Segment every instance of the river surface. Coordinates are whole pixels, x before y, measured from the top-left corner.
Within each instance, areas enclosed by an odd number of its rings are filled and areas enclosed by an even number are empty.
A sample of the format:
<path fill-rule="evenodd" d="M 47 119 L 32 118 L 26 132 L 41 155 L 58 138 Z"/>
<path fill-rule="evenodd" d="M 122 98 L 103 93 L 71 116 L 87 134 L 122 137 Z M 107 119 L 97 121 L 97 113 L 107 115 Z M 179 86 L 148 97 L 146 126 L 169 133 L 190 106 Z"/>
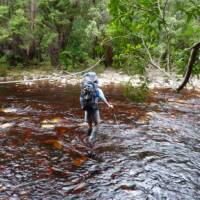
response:
<path fill-rule="evenodd" d="M 30 86 L 20 85 L 0 85 L 0 200 L 7 200 L 60 200 L 64 199 L 101 200 L 194 200 L 200 199 L 200 93 L 192 91 L 185 91 L 179 94 L 167 89 L 153 90 L 145 104 L 132 103 L 122 96 L 120 88 L 113 85 L 104 88 L 104 92 L 115 108 L 115 115 L 101 103 L 101 117 L 102 121 L 95 146 L 89 145 L 87 141 L 87 128 L 83 123 L 83 114 L 79 106 L 79 86 L 61 86 L 44 83 Z"/>

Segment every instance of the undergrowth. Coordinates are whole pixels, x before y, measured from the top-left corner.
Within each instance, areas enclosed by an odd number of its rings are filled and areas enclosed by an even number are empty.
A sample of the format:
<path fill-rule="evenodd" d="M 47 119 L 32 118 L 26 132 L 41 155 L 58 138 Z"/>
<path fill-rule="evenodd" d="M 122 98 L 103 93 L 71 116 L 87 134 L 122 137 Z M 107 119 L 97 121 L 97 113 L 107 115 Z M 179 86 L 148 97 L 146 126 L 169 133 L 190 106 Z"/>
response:
<path fill-rule="evenodd" d="M 123 87 L 123 95 L 129 99 L 134 102 L 140 103 L 144 102 L 147 98 L 149 93 L 149 89 L 146 82 L 143 83 L 137 86 L 133 86 L 130 81 L 126 83 L 125 83 Z"/>

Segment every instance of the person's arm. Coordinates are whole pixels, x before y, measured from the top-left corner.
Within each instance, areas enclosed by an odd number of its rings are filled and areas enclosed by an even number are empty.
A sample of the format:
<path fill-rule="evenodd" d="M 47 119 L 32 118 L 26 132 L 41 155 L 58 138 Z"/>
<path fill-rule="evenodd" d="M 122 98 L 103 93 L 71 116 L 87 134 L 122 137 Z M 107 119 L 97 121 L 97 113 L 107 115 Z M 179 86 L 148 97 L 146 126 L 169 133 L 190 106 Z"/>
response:
<path fill-rule="evenodd" d="M 113 108 L 113 105 L 108 102 L 103 92 L 99 87 L 98 89 L 99 97 L 109 108 Z"/>

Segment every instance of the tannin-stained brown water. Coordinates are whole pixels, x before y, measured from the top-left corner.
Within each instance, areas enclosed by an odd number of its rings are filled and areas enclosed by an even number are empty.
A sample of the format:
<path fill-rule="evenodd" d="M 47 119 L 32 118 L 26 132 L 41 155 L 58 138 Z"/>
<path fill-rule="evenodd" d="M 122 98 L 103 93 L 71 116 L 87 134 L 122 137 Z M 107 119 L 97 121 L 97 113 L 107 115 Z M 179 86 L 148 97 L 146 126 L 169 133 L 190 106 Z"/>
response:
<path fill-rule="evenodd" d="M 87 141 L 87 127 L 83 125 L 83 113 L 80 109 L 79 102 L 79 86 L 60 86 L 46 83 L 31 86 L 19 85 L 0 85 L 0 200 L 36 199 L 55 200 L 59 199 L 108 200 L 120 200 L 124 199 L 147 200 L 187 200 L 200 199 L 200 93 L 192 91 L 188 91 L 178 94 L 170 90 L 153 90 L 146 104 L 134 104 L 124 98 L 119 87 L 113 85 L 104 88 L 104 92 L 110 101 L 114 104 L 116 117 L 114 117 L 113 112 L 101 104 L 101 115 L 102 121 L 95 146 L 91 147 Z"/>

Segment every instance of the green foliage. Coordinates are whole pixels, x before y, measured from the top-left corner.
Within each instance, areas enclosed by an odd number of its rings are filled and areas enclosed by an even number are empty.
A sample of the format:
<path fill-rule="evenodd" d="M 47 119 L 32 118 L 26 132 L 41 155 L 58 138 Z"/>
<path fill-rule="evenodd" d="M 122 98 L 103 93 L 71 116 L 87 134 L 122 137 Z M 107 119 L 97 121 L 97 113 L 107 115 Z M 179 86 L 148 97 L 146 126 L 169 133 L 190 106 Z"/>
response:
<path fill-rule="evenodd" d="M 196 75 L 199 79 L 200 77 L 200 52 L 198 55 L 198 58 L 193 68 L 193 75 Z"/>
<path fill-rule="evenodd" d="M 123 50 L 114 56 L 114 66 L 117 68 L 121 68 L 130 75 L 139 74 L 141 74 L 140 75 L 145 73 L 145 67 L 147 63 L 145 63 L 145 62 L 140 55 L 144 54 L 141 48 L 141 45 L 139 44 L 135 46 L 130 44 L 126 44 L 128 45 L 124 46 Z"/>
<path fill-rule="evenodd" d="M 71 66 L 73 68 L 79 64 L 79 63 L 83 63 L 83 62 L 87 61 L 88 57 L 88 54 L 84 52 L 79 50 L 80 49 L 71 49 L 71 51 L 68 50 L 61 52 L 60 57 L 61 62 L 68 70 L 68 66 Z"/>
<path fill-rule="evenodd" d="M 18 62 L 25 62 L 24 53 L 26 51 L 25 44 L 29 39 L 29 24 L 28 17 L 25 12 L 24 6 L 26 6 L 27 5 L 25 1 L 21 0 L 17 0 L 11 4 L 0 5 L 0 22 L 1 26 L 0 35 L 0 57 L 3 57 L 9 65 L 14 65 L 16 66 Z"/>
<path fill-rule="evenodd" d="M 107 44 L 113 47 L 114 57 L 114 66 L 123 70 L 130 74 L 145 74 L 152 60 L 164 69 L 178 73 L 183 73 L 189 56 L 188 48 L 199 40 L 200 25 L 199 27 L 200 5 L 199 0 L 190 0 L 188 1 L 180 0 L 120 0 L 42 0 L 17 0 L 13 1 L 2 1 L 0 7 L 0 57 L 8 64 L 15 67 L 19 65 L 25 66 L 32 65 L 37 65 L 41 62 L 50 62 L 54 66 L 63 66 L 69 70 L 76 70 L 77 67 L 88 63 L 88 60 L 94 60 L 104 55 Z M 194 74 L 199 74 L 199 66 L 197 62 L 194 70 Z"/>
<path fill-rule="evenodd" d="M 3 24 L 3 22 L 7 20 L 7 17 L 9 9 L 8 6 L 0 5 L 0 23 Z"/>
<path fill-rule="evenodd" d="M 145 73 L 150 61 L 154 60 L 155 62 L 159 61 L 160 67 L 169 70 L 177 71 L 183 73 L 188 57 L 188 51 L 184 51 L 184 49 L 188 48 L 199 41 L 199 33 L 200 29 L 198 17 L 200 13 L 200 2 L 197 0 L 188 1 L 180 0 L 171 1 L 159 0 L 129 0 L 125 1 L 121 0 L 111 0 L 109 6 L 110 12 L 113 17 L 112 22 L 109 27 L 108 32 L 112 36 L 115 49 L 115 61 L 117 66 L 124 68 L 123 65 L 130 68 L 135 69 L 135 73 Z M 139 65 L 132 61 L 137 60 Z"/>
<path fill-rule="evenodd" d="M 26 18 L 24 10 L 20 9 L 18 9 L 9 21 L 8 26 L 11 37 L 13 35 L 17 36 L 22 37 L 26 36 L 27 32 L 27 30 L 29 23 L 27 18 Z"/>
<path fill-rule="evenodd" d="M 134 102 L 141 103 L 145 101 L 147 99 L 149 91 L 148 87 L 146 82 L 143 82 L 141 85 L 137 86 L 133 86 L 131 82 L 130 81 L 125 84 L 124 83 L 123 92 L 124 96 L 130 99 L 130 100 Z"/>
<path fill-rule="evenodd" d="M 60 57 L 61 64 L 65 66 L 69 66 L 66 68 L 68 69 L 70 65 L 72 69 L 75 68 L 82 63 L 85 63 L 89 58 L 90 49 L 91 47 L 86 34 L 86 33 L 81 30 L 84 30 L 85 29 L 87 25 L 86 21 L 79 17 L 74 21 L 74 23 L 73 28 L 69 39 L 68 46 L 61 52 Z"/>
<path fill-rule="evenodd" d="M 0 59 L 0 77 L 6 77 L 8 73 L 8 68 L 5 63 L 6 61 L 4 57 Z"/>
<path fill-rule="evenodd" d="M 40 63 L 38 62 L 51 61 L 51 65 L 67 65 L 73 68 L 80 63 L 85 62 L 88 58 L 92 58 L 95 49 L 102 35 L 105 31 L 109 17 L 107 5 L 109 0 L 98 0 L 94 1 L 88 0 L 61 0 L 57 1 L 41 0 L 34 0 L 30 1 L 20 0 L 4 2 L 0 5 L 0 23 L 1 27 L 0 32 L 0 57 L 4 57 L 9 65 L 14 66 L 21 64 L 26 66 Z"/>

